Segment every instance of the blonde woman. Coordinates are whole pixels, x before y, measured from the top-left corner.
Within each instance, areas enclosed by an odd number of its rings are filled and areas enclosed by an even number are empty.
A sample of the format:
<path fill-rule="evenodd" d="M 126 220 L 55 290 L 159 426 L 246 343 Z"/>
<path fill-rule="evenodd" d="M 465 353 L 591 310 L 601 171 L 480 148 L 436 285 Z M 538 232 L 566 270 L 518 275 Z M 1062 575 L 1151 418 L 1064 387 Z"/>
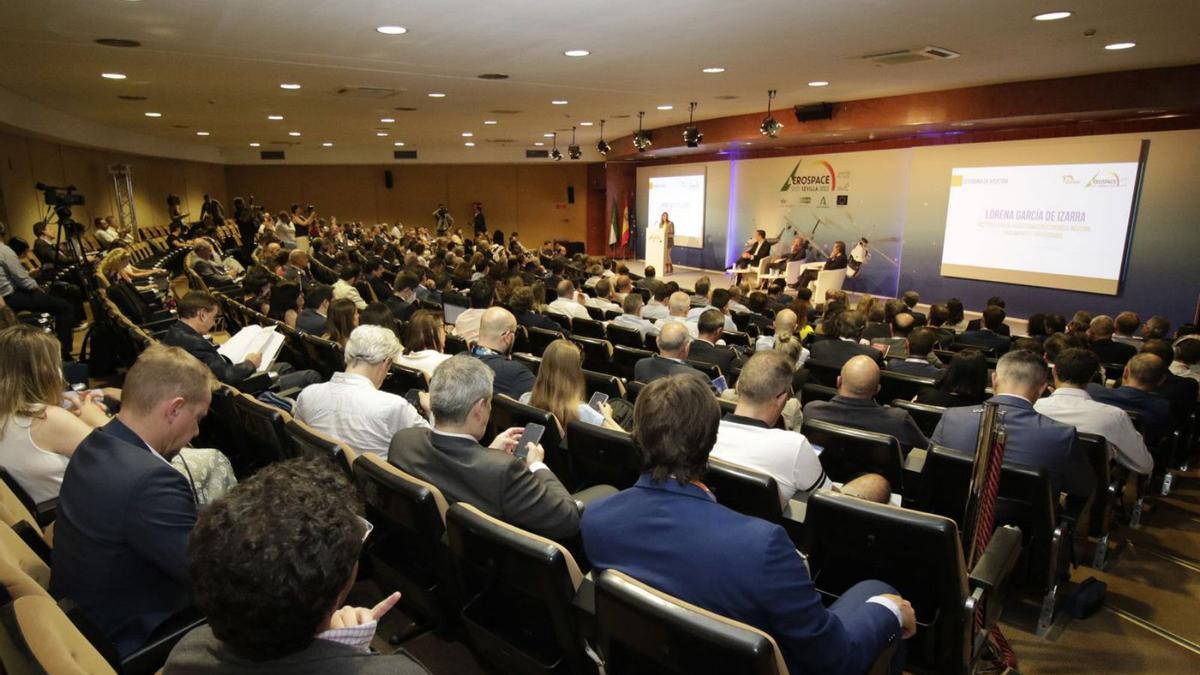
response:
<path fill-rule="evenodd" d="M 582 367 L 582 354 L 578 346 L 568 340 L 560 339 L 552 342 L 544 351 L 533 390 L 521 396 L 521 402 L 554 414 L 561 427 L 560 431 L 564 430 L 570 421 L 576 420 L 618 431 L 625 431 L 614 419 L 611 406 L 607 403 L 601 404 L 598 411 L 588 406 L 587 392 Z"/>
<path fill-rule="evenodd" d="M 101 262 L 99 269 L 106 279 L 111 283 L 122 281 L 133 284 L 137 280 L 149 278 L 166 273 L 162 270 L 147 270 L 139 269 L 133 266 L 129 250 L 124 248 L 115 248 L 108 253 Z"/>

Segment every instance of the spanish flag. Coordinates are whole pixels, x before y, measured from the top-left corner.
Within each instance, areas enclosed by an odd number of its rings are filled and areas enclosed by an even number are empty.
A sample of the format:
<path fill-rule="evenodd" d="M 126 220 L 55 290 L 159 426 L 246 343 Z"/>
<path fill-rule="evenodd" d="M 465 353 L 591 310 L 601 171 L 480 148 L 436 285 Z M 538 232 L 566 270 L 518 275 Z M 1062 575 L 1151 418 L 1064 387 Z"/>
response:
<path fill-rule="evenodd" d="M 630 235 L 629 199 L 627 194 L 622 214 L 620 242 L 621 246 L 625 246 L 629 243 Z"/>

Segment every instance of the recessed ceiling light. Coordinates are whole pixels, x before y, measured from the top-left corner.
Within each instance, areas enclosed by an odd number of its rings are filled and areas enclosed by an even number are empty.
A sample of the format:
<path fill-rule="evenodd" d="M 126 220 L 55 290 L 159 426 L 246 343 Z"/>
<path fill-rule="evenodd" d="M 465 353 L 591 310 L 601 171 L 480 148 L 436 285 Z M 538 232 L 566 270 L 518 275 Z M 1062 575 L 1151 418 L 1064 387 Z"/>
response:
<path fill-rule="evenodd" d="M 108 72 L 110 73 L 102 73 L 101 76 L 102 78 L 112 80 L 122 80 L 126 79 L 126 75 L 122 73 Z"/>
<path fill-rule="evenodd" d="M 198 136 L 209 136 L 210 134 L 209 132 L 205 131 L 197 131 L 196 134 Z"/>
<path fill-rule="evenodd" d="M 283 83 L 279 85 L 281 89 L 290 90 L 297 90 L 301 88 L 301 85 L 296 83 Z"/>
<path fill-rule="evenodd" d="M 284 119 L 285 118 L 281 115 L 268 115 L 267 119 L 273 121 L 280 121 Z"/>
<path fill-rule="evenodd" d="M 556 135 L 553 133 L 544 133 L 543 136 L 545 138 L 552 138 Z"/>
<path fill-rule="evenodd" d="M 587 121 L 581 121 L 583 122 L 579 122 L 580 126 L 593 126 L 594 124 L 593 122 Z"/>
<path fill-rule="evenodd" d="M 580 57 L 587 56 L 591 53 L 588 50 L 576 49 L 564 51 L 564 55 L 571 57 Z"/>
<path fill-rule="evenodd" d="M 671 110 L 673 109 L 673 105 L 658 105 L 657 108 L 659 110 Z"/>
<path fill-rule="evenodd" d="M 1105 45 L 1104 49 L 1112 51 L 1123 50 L 1129 49 L 1136 46 L 1136 42 L 1118 42 Z"/>
<path fill-rule="evenodd" d="M 388 35 L 399 35 L 407 33 L 407 28 L 395 25 L 383 25 L 376 28 L 377 32 Z"/>
<path fill-rule="evenodd" d="M 473 137 L 473 133 L 471 132 L 462 132 L 461 135 L 463 137 Z"/>
<path fill-rule="evenodd" d="M 811 87 L 821 87 L 828 86 L 830 82 L 821 80 L 811 81 L 806 84 Z"/>
<path fill-rule="evenodd" d="M 376 136 L 379 137 L 385 137 L 389 135 L 387 134 L 389 133 L 380 131 L 381 132 L 376 132 Z"/>
<path fill-rule="evenodd" d="M 550 102 L 554 105 L 567 105 L 569 101 L 560 99 L 557 99 Z"/>
<path fill-rule="evenodd" d="M 398 147 L 402 147 L 406 144 L 404 142 L 398 141 L 396 142 L 394 142 L 394 146 Z"/>
<path fill-rule="evenodd" d="M 473 142 L 465 142 L 464 145 L 466 147 L 475 147 L 476 144 Z"/>
<path fill-rule="evenodd" d="M 428 97 L 435 98 L 442 98 L 446 96 L 446 94 L 441 92 L 432 92 L 428 94 Z"/>
<path fill-rule="evenodd" d="M 323 142 L 322 145 L 324 147 L 332 147 L 334 143 L 330 142 Z"/>
<path fill-rule="evenodd" d="M 482 123 L 485 125 L 496 125 L 498 122 L 495 120 L 486 120 Z"/>
<path fill-rule="evenodd" d="M 261 144 L 258 142 L 250 142 L 249 145 L 251 147 L 256 147 L 254 148 L 260 147 Z"/>
<path fill-rule="evenodd" d="M 162 113 L 156 112 L 147 112 L 143 114 L 147 117 L 154 118 L 158 118 L 162 117 Z"/>
<path fill-rule="evenodd" d="M 396 119 L 388 117 L 383 117 L 385 118 L 380 118 L 380 122 L 383 123 L 394 123 Z"/>
<path fill-rule="evenodd" d="M 725 68 L 721 67 L 707 67 L 702 69 L 702 73 L 714 74 L 721 73 L 725 72 Z"/>
<path fill-rule="evenodd" d="M 289 136 L 297 137 L 301 136 L 301 132 L 295 131 L 289 131 Z"/>
<path fill-rule="evenodd" d="M 545 145 L 544 142 L 535 142 L 534 145 L 537 146 L 543 146 Z"/>
<path fill-rule="evenodd" d="M 1071 11 L 1052 11 L 1050 12 L 1043 13 L 1033 16 L 1034 21 L 1053 21 L 1067 18 L 1073 15 Z"/>

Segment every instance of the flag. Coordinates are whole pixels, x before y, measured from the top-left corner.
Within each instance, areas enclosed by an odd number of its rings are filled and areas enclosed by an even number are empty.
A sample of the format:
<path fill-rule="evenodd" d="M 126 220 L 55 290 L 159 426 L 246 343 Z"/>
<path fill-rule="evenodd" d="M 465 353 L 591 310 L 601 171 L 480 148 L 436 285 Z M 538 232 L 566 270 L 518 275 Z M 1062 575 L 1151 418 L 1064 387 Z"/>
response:
<path fill-rule="evenodd" d="M 618 214 L 619 208 L 617 199 L 615 197 L 612 201 L 610 235 L 608 245 L 611 247 L 616 245 L 618 240 L 619 223 L 618 222 Z"/>
<path fill-rule="evenodd" d="M 624 246 L 628 244 L 630 236 L 630 219 L 628 198 L 627 194 L 622 216 L 620 244 Z"/>

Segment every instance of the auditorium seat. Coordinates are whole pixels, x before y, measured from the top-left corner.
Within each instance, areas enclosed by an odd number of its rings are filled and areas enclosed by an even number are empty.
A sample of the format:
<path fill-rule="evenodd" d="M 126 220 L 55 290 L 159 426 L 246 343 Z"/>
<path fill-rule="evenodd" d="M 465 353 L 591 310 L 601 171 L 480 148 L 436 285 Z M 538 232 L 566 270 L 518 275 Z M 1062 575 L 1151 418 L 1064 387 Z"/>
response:
<path fill-rule="evenodd" d="M 709 457 L 704 483 L 713 493 L 718 503 L 741 513 L 772 522 L 781 522 L 782 512 L 777 484 L 774 478 L 766 474 L 729 462 Z"/>
<path fill-rule="evenodd" d="M 584 577 L 570 552 L 560 544 L 518 528 L 492 517 L 465 503 L 457 503 L 450 507 L 446 515 L 449 550 L 463 590 L 463 602 L 460 614 L 466 639 L 479 659 L 501 673 L 590 673 L 596 671 L 585 651 L 585 642 L 579 630 L 572 603 Z"/>
<path fill-rule="evenodd" d="M 1120 516 L 1123 489 L 1130 472 L 1110 458 L 1109 445 L 1106 439 L 1095 434 L 1077 432 L 1075 443 L 1081 454 L 1087 458 L 1095 473 L 1096 491 L 1092 499 L 1089 517 L 1089 535 L 1098 539 L 1093 553 L 1091 566 L 1098 570 L 1104 570 L 1109 561 L 1108 557 L 1110 540 L 1113 534 L 1113 528 Z"/>
<path fill-rule="evenodd" d="M 636 363 L 642 359 L 652 357 L 655 353 L 647 349 L 643 349 L 621 345 L 614 345 L 612 361 L 613 359 L 614 368 L 620 376 L 628 380 L 633 381 L 635 374 L 634 372 Z"/>
<path fill-rule="evenodd" d="M 570 316 L 554 311 L 546 311 L 544 315 L 559 324 L 565 331 L 572 331 L 572 321 Z"/>
<path fill-rule="evenodd" d="M 590 400 L 591 395 L 597 392 L 605 393 L 610 398 L 625 398 L 625 388 L 621 378 L 615 375 L 583 369 L 587 394 Z"/>
<path fill-rule="evenodd" d="M 525 326 L 518 324 L 514 330 L 514 339 L 512 351 L 521 351 L 526 352 L 530 351 L 530 341 L 528 331 Z M 397 331 L 401 334 L 405 334 L 401 331 Z"/>
<path fill-rule="evenodd" d="M 903 494 L 903 454 L 898 440 L 894 437 L 884 434 L 861 430 L 824 421 L 805 419 L 802 426 L 802 433 L 813 444 L 821 447 L 820 462 L 831 480 L 839 482 L 849 481 L 864 473 L 876 473 L 886 477 L 894 494 Z"/>
<path fill-rule="evenodd" d="M 243 393 L 232 400 L 245 437 L 244 450 L 245 458 L 253 471 L 269 464 L 287 459 L 291 456 L 286 434 L 286 424 L 293 418 L 286 412 Z"/>
<path fill-rule="evenodd" d="M 563 446 L 563 432 L 560 422 L 551 412 L 522 403 L 503 394 L 493 395 L 491 414 L 489 421 L 489 437 L 494 438 L 496 434 L 513 427 L 524 427 L 531 422 L 541 425 L 546 428 L 540 441 L 545 453 L 544 461 L 554 474 L 570 489 L 573 483 L 571 477 L 569 461 Z"/>
<path fill-rule="evenodd" d="M 444 353 L 451 355 L 468 352 L 469 348 L 467 341 L 460 336 L 447 333 L 445 336 L 444 349 Z"/>
<path fill-rule="evenodd" d="M 311 351 L 309 355 L 323 381 L 329 380 L 333 373 L 344 370 L 345 365 L 343 348 L 337 343 L 324 338 L 307 334 L 302 334 L 302 339 Z M 447 347 L 449 344 L 450 335 L 447 335 Z"/>
<path fill-rule="evenodd" d="M 0 609 L 0 621 L 10 646 L 2 651 L 4 670 L 9 673 L 46 673 L 50 675 L 73 673 L 92 675 L 114 675 L 118 672 L 84 636 L 52 599 L 47 596 L 32 594 L 17 599 Z"/>
<path fill-rule="evenodd" d="M 536 375 L 540 369 L 541 357 L 535 356 L 529 353 L 521 352 L 514 352 L 512 355 L 512 360 L 519 362 L 525 365 Z"/>
<path fill-rule="evenodd" d="M 381 390 L 402 396 L 412 389 L 417 389 L 421 391 L 428 391 L 429 383 L 425 373 L 419 370 L 393 363 L 390 367 L 389 373 L 381 387 Z"/>
<path fill-rule="evenodd" d="M 329 460 L 347 475 L 352 477 L 352 466 L 357 453 L 345 443 L 320 432 L 297 419 L 291 419 L 285 423 L 285 432 L 293 455 L 297 457 L 317 457 Z"/>
<path fill-rule="evenodd" d="M 563 337 L 561 332 L 535 327 L 528 328 L 529 340 L 529 351 L 534 355 L 539 357 L 543 354 L 550 343 Z M 547 316 L 554 316 L 553 313 L 548 313 Z"/>
<path fill-rule="evenodd" d="M 48 564 L 50 563 L 53 532 L 53 522 L 43 528 L 37 524 L 33 516 L 9 489 L 4 484 L 0 484 L 0 522 L 7 526 L 35 553 Z"/>
<path fill-rule="evenodd" d="M 835 388 L 812 382 L 806 382 L 803 386 L 800 393 L 800 400 L 804 405 L 812 401 L 830 401 L 838 394 Z"/>
<path fill-rule="evenodd" d="M 927 437 L 932 436 L 946 409 L 940 406 L 918 403 L 905 399 L 896 399 L 887 404 L 891 407 L 902 409 L 909 413 L 917 425 Z"/>
<path fill-rule="evenodd" d="M 831 387 L 836 387 L 838 378 L 841 372 L 841 366 L 834 363 L 825 362 L 818 359 L 810 358 L 805 362 L 804 367 L 810 372 L 809 380 L 816 383 Z"/>
<path fill-rule="evenodd" d="M 705 375 L 710 381 L 715 378 L 719 377 L 723 374 L 720 368 L 717 364 L 687 359 L 685 363 Z M 727 382 L 727 384 L 732 384 L 732 382 Z M 727 379 L 730 377 L 727 374 Z"/>
<path fill-rule="evenodd" d="M 613 345 L 604 339 L 581 337 L 573 335 L 570 339 L 583 351 L 583 365 L 585 369 L 602 372 L 610 372 L 614 371 L 613 356 Z"/>
<path fill-rule="evenodd" d="M 634 485 L 640 474 L 641 454 L 628 433 L 609 429 L 577 420 L 567 424 L 567 452 L 576 490 L 598 485 L 610 485 L 623 490 Z"/>
<path fill-rule="evenodd" d="M 5 468 L 0 467 L 0 491 L 3 495 L 0 499 L 0 503 L 14 511 L 15 515 L 28 517 L 31 524 L 41 527 L 47 526 L 55 521 L 58 501 L 57 496 L 40 503 L 35 502 L 28 493 Z"/>
<path fill-rule="evenodd" d="M 48 590 L 51 576 L 51 563 L 38 554 L 10 525 L 0 525 L 0 559 L 31 579 L 43 590 Z"/>
<path fill-rule="evenodd" d="M 589 315 L 591 319 L 601 323 L 605 318 L 604 310 L 590 305 L 585 305 L 585 309 Z M 574 324 L 574 319 L 572 323 Z"/>
<path fill-rule="evenodd" d="M 932 387 L 935 383 L 935 379 L 910 374 L 891 371 L 884 369 L 880 371 L 880 388 L 874 399 L 882 405 L 895 399 L 910 401 L 925 387 Z"/>
<path fill-rule="evenodd" d="M 750 337 L 747 333 L 739 331 L 738 332 L 722 331 L 721 339 L 723 339 L 726 345 L 734 346 L 751 347 L 751 341 Z"/>
<path fill-rule="evenodd" d="M 616 570 L 608 569 L 596 577 L 595 598 L 597 632 L 596 647 L 608 673 L 660 673 L 678 675 L 787 675 L 788 671 L 778 646 L 770 635 L 752 626 L 726 618 L 657 590 Z"/>
<path fill-rule="evenodd" d="M 610 323 L 606 328 L 607 339 L 615 346 L 624 346 L 639 349 L 643 348 L 644 342 L 641 332 L 634 328 L 620 325 L 615 325 Z"/>
<path fill-rule="evenodd" d="M 571 323 L 573 336 L 585 337 L 601 339 L 607 339 L 605 327 L 605 324 L 600 321 L 593 319 L 574 318 Z"/>

